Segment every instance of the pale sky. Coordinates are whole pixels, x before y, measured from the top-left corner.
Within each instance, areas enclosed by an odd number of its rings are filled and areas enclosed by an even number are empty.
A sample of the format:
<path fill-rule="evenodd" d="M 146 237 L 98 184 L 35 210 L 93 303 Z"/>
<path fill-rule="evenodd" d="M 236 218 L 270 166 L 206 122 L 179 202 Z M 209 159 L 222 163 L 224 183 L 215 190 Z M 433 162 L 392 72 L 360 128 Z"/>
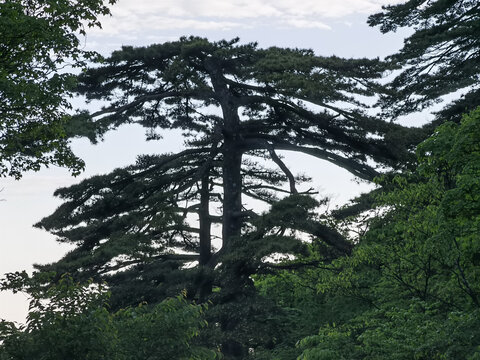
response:
<path fill-rule="evenodd" d="M 394 2 L 385 0 L 210 0 L 120 0 L 112 9 L 113 17 L 102 19 L 103 29 L 89 30 L 84 47 L 107 54 L 123 45 L 145 45 L 173 40 L 185 35 L 204 36 L 211 40 L 229 39 L 239 36 L 242 42 L 257 41 L 261 47 L 273 46 L 310 48 L 320 55 L 336 55 L 346 57 L 383 57 L 394 52 L 401 47 L 405 33 L 383 35 L 375 28 L 369 28 L 366 24 L 367 15 L 379 10 L 382 5 Z M 103 143 L 93 146 L 84 140 L 76 140 L 73 144 L 74 151 L 87 162 L 86 172 L 77 178 L 72 178 L 65 169 L 53 168 L 25 174 L 22 180 L 0 179 L 0 198 L 5 200 L 0 203 L 0 276 L 7 272 L 26 270 L 31 272 L 33 263 L 42 263 L 56 261 L 68 250 L 68 246 L 57 244 L 51 234 L 32 228 L 33 224 L 53 212 L 61 202 L 51 196 L 56 188 L 70 185 L 92 175 L 106 173 L 117 167 L 132 164 L 138 154 L 171 152 L 181 148 L 181 139 L 170 136 L 165 140 L 146 143 L 143 135 L 145 130 L 131 126 L 127 126 L 107 135 Z M 294 171 L 309 174 L 314 178 L 313 186 L 324 194 L 331 196 L 333 205 L 341 204 L 369 187 L 364 184 L 358 185 L 347 172 L 330 164 L 303 156 L 293 156 L 286 154 L 286 162 L 291 165 Z M 0 318 L 12 321 L 24 321 L 28 306 L 25 295 L 0 293 Z M 77 100 L 74 105 L 83 107 L 82 100 Z"/>

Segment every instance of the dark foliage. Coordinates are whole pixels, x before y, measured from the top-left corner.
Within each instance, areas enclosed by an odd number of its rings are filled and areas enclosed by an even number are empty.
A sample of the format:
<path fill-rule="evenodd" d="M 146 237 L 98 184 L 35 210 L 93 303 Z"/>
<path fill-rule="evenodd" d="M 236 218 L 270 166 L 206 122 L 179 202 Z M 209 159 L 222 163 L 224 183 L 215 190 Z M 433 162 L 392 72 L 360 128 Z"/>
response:
<path fill-rule="evenodd" d="M 437 115 L 437 123 L 448 120 L 459 122 L 463 114 L 474 109 L 480 105 L 480 90 L 479 86 L 480 72 L 480 3 L 476 0 L 410 0 L 397 5 L 385 6 L 383 12 L 369 16 L 370 26 L 379 26 L 383 33 L 394 31 L 402 27 L 409 27 L 415 30 L 413 34 L 405 39 L 404 46 L 398 53 L 387 58 L 395 68 L 401 68 L 400 73 L 388 84 L 389 94 L 382 99 L 382 104 L 390 118 L 424 109 L 440 101 L 441 97 L 461 90 L 464 95 L 444 107 Z"/>

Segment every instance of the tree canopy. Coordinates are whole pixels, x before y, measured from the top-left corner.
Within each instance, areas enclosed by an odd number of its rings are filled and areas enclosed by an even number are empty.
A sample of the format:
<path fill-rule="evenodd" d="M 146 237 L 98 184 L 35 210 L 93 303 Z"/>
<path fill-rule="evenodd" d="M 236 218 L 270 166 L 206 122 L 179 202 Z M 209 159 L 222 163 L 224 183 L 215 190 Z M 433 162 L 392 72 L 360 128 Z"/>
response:
<path fill-rule="evenodd" d="M 137 122 L 150 129 L 149 136 L 155 138 L 155 129 L 182 129 L 187 149 L 177 154 L 141 157 L 135 165 L 105 176 L 95 177 L 80 184 L 55 193 L 68 201 L 56 213 L 38 224 L 59 235 L 62 240 L 80 245 L 76 252 L 85 251 L 91 261 L 94 248 L 101 253 L 105 263 L 124 252 L 119 248 L 106 258 L 104 251 L 112 242 L 101 242 L 113 235 L 143 238 L 193 251 L 198 246 L 207 253 L 199 255 L 205 263 L 210 261 L 210 240 L 212 223 L 221 222 L 224 252 L 230 239 L 241 234 L 249 219 L 259 215 L 244 209 L 241 194 L 270 203 L 277 198 L 275 193 L 298 194 L 296 178 L 277 154 L 278 150 L 297 151 L 332 162 L 361 178 L 371 180 L 379 173 L 372 165 L 398 166 L 409 156 L 408 149 L 390 140 L 398 134 L 409 134 L 407 129 L 368 116 L 357 96 L 373 96 L 377 85 L 374 81 L 384 68 L 377 60 L 348 60 L 315 56 L 311 51 L 273 48 L 259 50 L 255 44 L 237 45 L 238 40 L 213 43 L 201 38 L 184 38 L 179 41 L 141 48 L 126 47 L 116 52 L 101 65 L 82 74 L 79 81 L 79 91 L 89 99 L 109 100 L 110 105 L 95 113 L 80 115 L 88 124 L 79 130 L 93 138 L 124 123 Z M 198 214 L 199 226 L 195 229 L 182 223 L 189 213 Z M 219 202 L 222 212 L 220 217 L 210 216 L 210 202 Z M 329 246 L 346 249 L 341 240 L 324 236 Z M 267 169 L 255 159 L 270 160 L 280 171 Z M 415 135 L 403 139 L 404 143 L 414 142 Z M 157 247 L 155 253 L 164 252 L 164 246 Z M 288 182 L 288 190 L 280 186 Z"/>
<path fill-rule="evenodd" d="M 98 16 L 109 14 L 109 8 L 100 0 L 69 1 L 65 0 L 56 1 L 4 0 L 0 4 L 0 174 L 19 178 L 24 170 L 38 170 L 41 165 L 54 164 L 69 167 L 75 175 L 83 168 L 83 162 L 74 155 L 69 148 L 65 125 L 68 119 L 68 111 L 71 107 L 69 101 L 69 92 L 75 87 L 75 76 L 68 72 L 68 67 L 75 69 L 85 66 L 85 61 L 94 57 L 95 53 L 83 50 L 79 36 L 85 35 L 85 27 L 100 26 Z M 116 0 L 110 0 L 108 4 L 113 4 Z"/>

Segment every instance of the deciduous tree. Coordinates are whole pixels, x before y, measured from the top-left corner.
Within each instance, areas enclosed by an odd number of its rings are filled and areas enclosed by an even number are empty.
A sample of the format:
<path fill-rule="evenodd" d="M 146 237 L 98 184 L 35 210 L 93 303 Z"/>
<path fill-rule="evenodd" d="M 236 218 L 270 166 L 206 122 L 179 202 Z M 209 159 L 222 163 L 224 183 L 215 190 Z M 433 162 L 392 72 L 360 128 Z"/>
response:
<path fill-rule="evenodd" d="M 54 164 L 69 167 L 75 175 L 83 168 L 83 162 L 74 155 L 69 148 L 65 126 L 70 108 L 69 93 L 75 85 L 75 78 L 71 72 L 86 65 L 85 61 L 96 56 L 93 52 L 84 51 L 80 36 L 84 36 L 86 27 L 100 26 L 98 16 L 109 14 L 109 8 L 100 0 L 83 0 L 79 1 L 59 0 L 4 0 L 0 4 L 0 175 L 19 178 L 24 170 L 38 170 L 41 165 Z M 113 4 L 116 0 L 109 0 L 108 4 Z"/>
<path fill-rule="evenodd" d="M 9 275 L 0 282 L 0 289 L 25 292 L 30 298 L 29 314 L 25 326 L 4 321 L 0 321 L 0 359 L 11 360 L 43 359 L 47 360 L 80 359 L 139 360 L 147 358 L 152 360 L 187 359 L 205 360 L 217 358 L 216 352 L 193 345 L 193 340 L 206 324 L 202 317 L 206 306 L 189 304 L 182 295 L 166 299 L 153 307 L 143 304 L 111 312 L 108 302 L 110 296 L 105 284 L 94 284 L 90 281 L 82 284 L 75 281 L 65 273 L 55 285 L 43 286 L 45 274 L 36 274 L 30 277 L 24 273 L 7 274 Z"/>
<path fill-rule="evenodd" d="M 418 147 L 419 164 L 416 170 L 396 177 L 392 182 L 392 189 L 377 198 L 377 206 L 383 208 L 383 214 L 376 219 L 351 256 L 337 261 L 337 273 L 317 283 L 322 291 L 365 299 L 371 304 L 368 310 L 358 314 L 348 321 L 322 327 L 318 336 L 307 337 L 301 343 L 305 350 L 302 359 L 336 359 L 340 358 L 361 359 L 407 359 L 412 358 L 477 359 L 479 355 L 480 334 L 478 330 L 479 320 L 480 273 L 479 218 L 480 210 L 479 183 L 480 167 L 480 108 L 463 117 L 461 124 L 447 122 L 438 128 L 432 136 Z"/>

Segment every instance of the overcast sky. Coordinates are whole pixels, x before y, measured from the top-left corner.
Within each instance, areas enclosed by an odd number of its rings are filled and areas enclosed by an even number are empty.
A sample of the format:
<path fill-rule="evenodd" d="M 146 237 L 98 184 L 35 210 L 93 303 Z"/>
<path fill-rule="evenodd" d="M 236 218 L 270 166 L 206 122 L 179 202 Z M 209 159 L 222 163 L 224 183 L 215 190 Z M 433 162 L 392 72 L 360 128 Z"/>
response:
<path fill-rule="evenodd" d="M 339 1 L 325 0 L 304 0 L 300 1 L 284 0 L 254 0 L 236 1 L 214 0 L 193 1 L 189 0 L 145 0 L 141 1 L 123 0 L 114 10 L 114 17 L 103 22 L 103 34 L 112 35 L 134 39 L 137 35 L 154 31 L 172 31 L 185 30 L 189 33 L 192 29 L 201 30 L 228 31 L 232 30 L 241 31 L 247 29 L 259 29 L 265 27 L 280 29 L 303 29 L 332 30 L 332 19 L 344 19 L 350 15 L 369 14 L 378 10 L 385 1 L 379 0 L 343 0 Z"/>
<path fill-rule="evenodd" d="M 230 39 L 239 36 L 242 42 L 257 41 L 261 47 L 273 46 L 310 48 L 320 55 L 336 55 L 346 57 L 383 57 L 396 51 L 402 44 L 403 34 L 382 35 L 377 29 L 369 28 L 366 24 L 367 15 L 379 11 L 382 5 L 393 2 L 385 0 L 256 0 L 234 1 L 230 0 L 120 0 L 112 9 L 113 16 L 102 19 L 103 29 L 89 30 L 84 47 L 107 54 L 123 45 L 134 45 L 138 46 L 174 40 L 184 35 L 204 36 L 211 40 Z M 73 146 L 76 153 L 86 161 L 87 169 L 79 178 L 72 178 L 65 169 L 51 168 L 35 173 L 27 173 L 22 180 L 0 179 L 0 198 L 4 199 L 0 204 L 0 275 L 9 272 L 25 270 L 31 271 L 33 263 L 44 263 L 57 260 L 68 250 L 68 246 L 57 244 L 52 236 L 40 230 L 32 228 L 33 224 L 52 212 L 61 203 L 51 195 L 56 188 L 69 185 L 91 175 L 105 173 L 117 167 L 132 164 L 138 154 L 170 152 L 181 148 L 181 139 L 170 136 L 166 140 L 145 143 L 143 130 L 129 125 L 107 135 L 103 143 L 93 146 L 84 140 L 74 141 Z M 287 155 L 286 160 L 296 172 L 304 172 L 314 177 L 314 187 L 332 198 L 332 205 L 341 204 L 368 187 L 364 184 L 358 185 L 346 171 L 320 161 L 305 157 Z M 26 296 L 0 293 L 0 318 L 16 321 L 23 321 L 27 310 Z M 81 99 L 74 103 L 82 108 Z"/>

